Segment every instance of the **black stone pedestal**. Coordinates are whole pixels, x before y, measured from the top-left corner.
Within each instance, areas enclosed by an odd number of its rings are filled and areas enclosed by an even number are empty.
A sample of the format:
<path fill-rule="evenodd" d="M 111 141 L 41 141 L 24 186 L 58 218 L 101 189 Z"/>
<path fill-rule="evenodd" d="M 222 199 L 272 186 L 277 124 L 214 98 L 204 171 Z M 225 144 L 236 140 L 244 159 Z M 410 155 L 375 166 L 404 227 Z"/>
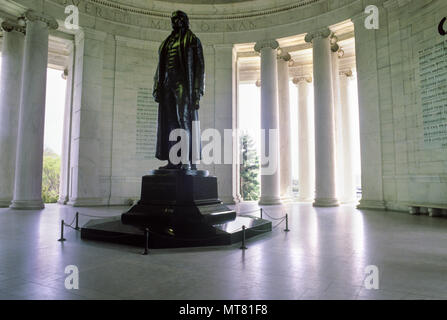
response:
<path fill-rule="evenodd" d="M 217 184 L 217 178 L 209 175 L 207 171 L 161 170 L 154 170 L 148 175 L 143 177 L 142 183 L 141 200 L 127 212 L 118 217 L 90 221 L 81 230 L 81 238 L 86 239 L 98 240 L 143 246 L 145 240 L 144 230 L 149 228 L 149 248 L 165 248 L 227 245 L 242 241 L 242 226 L 246 226 L 245 239 L 270 231 L 272 226 L 270 221 L 250 216 L 236 216 L 235 212 L 227 207 L 218 199 Z"/>

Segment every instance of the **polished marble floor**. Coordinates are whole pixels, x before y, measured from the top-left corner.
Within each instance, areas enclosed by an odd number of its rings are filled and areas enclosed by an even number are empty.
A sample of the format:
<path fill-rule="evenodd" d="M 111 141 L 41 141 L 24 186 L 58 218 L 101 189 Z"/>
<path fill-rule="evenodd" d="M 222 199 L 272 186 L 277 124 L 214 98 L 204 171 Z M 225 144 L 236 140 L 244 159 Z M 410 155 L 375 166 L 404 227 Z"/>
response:
<path fill-rule="evenodd" d="M 249 240 L 245 251 L 239 249 L 239 245 L 224 247 L 152 250 L 148 256 L 141 255 L 142 248 L 80 240 L 80 234 L 73 230 L 66 230 L 67 242 L 57 242 L 60 230 L 60 219 L 71 222 L 76 211 L 95 216 L 111 216 L 121 214 L 127 208 L 119 207 L 74 208 L 50 204 L 43 211 L 16 211 L 0 208 L 0 299 L 447 299 L 447 219 L 413 216 L 403 213 L 372 211 L 360 211 L 348 206 L 336 208 L 314 208 L 309 204 L 290 204 L 283 206 L 266 207 L 266 212 L 277 218 L 288 212 L 290 232 L 283 232 L 284 224 L 277 226 L 272 233 Z M 65 267 L 69 265 L 76 265 L 79 271 L 79 290 L 65 290 Z M 370 265 L 378 266 L 379 273 L 379 290 L 365 289 L 365 268 Z M 253 204 L 241 204 L 237 208 L 241 213 L 255 209 Z M 88 221 L 89 217 L 81 217 L 81 223 Z"/>

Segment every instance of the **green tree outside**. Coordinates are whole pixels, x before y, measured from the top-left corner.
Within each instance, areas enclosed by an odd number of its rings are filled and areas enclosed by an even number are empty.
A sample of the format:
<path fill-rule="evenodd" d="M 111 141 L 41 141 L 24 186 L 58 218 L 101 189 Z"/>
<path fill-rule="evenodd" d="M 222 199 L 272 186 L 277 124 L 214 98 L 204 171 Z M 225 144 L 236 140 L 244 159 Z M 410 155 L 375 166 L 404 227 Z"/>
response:
<path fill-rule="evenodd" d="M 55 153 L 47 147 L 44 151 L 43 164 L 42 189 L 42 198 L 44 203 L 56 203 L 58 199 L 59 193 L 60 172 L 61 160 L 60 156 Z"/>
<path fill-rule="evenodd" d="M 243 199 L 248 201 L 253 200 L 258 200 L 260 195 L 259 176 L 259 158 L 256 151 L 252 137 L 249 134 L 245 133 L 241 136 L 241 152 L 242 156 L 240 168 L 240 177 L 241 195 Z"/>

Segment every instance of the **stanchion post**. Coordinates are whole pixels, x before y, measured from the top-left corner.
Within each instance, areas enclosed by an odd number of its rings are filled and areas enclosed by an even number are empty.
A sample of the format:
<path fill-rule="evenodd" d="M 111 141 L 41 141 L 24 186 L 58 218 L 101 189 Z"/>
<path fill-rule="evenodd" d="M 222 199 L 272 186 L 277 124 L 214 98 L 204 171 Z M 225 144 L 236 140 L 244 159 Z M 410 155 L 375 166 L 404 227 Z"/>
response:
<path fill-rule="evenodd" d="M 285 232 L 289 232 L 290 231 L 288 227 L 288 215 L 286 212 L 286 218 L 285 216 L 286 222 L 286 226 L 284 230 Z"/>
<path fill-rule="evenodd" d="M 64 237 L 64 220 L 61 220 L 61 226 L 60 239 L 57 240 L 61 242 L 67 241 L 66 240 Z"/>
<path fill-rule="evenodd" d="M 144 238 L 145 238 L 144 251 L 142 254 L 143 255 L 148 255 L 148 251 L 149 235 L 149 229 L 147 228 L 145 229 Z"/>
<path fill-rule="evenodd" d="M 264 209 L 260 208 L 260 218 L 263 219 L 263 210 Z"/>
<path fill-rule="evenodd" d="M 245 234 L 246 228 L 244 224 L 242 227 L 242 243 L 240 249 L 244 250 L 248 248 L 245 245 Z"/>
<path fill-rule="evenodd" d="M 76 212 L 75 221 L 75 228 L 76 230 L 80 230 L 79 223 L 79 212 Z"/>

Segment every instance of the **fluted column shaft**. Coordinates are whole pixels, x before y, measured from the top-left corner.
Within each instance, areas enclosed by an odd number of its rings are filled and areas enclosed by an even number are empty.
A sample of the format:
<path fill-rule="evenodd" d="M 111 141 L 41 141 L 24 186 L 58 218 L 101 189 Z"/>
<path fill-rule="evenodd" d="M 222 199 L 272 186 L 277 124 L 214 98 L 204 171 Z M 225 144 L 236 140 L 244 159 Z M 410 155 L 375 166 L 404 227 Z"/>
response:
<path fill-rule="evenodd" d="M 3 36 L 2 61 L 2 68 L 0 78 L 0 207 L 9 207 L 13 197 L 17 139 L 18 129 L 18 122 L 20 103 L 20 94 L 22 79 L 22 67 L 24 43 L 24 34 L 25 28 L 8 22 L 2 22 Z"/>
<path fill-rule="evenodd" d="M 355 52 L 357 64 L 358 97 L 359 111 L 360 143 L 362 178 L 361 176 L 362 189 L 362 198 L 358 208 L 367 209 L 377 209 L 382 210 L 386 209 L 384 198 L 383 170 L 380 103 L 380 92 L 379 88 L 380 81 L 378 60 L 377 33 L 366 28 L 364 23 L 367 16 L 363 11 L 350 20 L 354 23 L 355 41 Z"/>
<path fill-rule="evenodd" d="M 261 56 L 261 129 L 265 130 L 265 143 L 261 151 L 263 155 L 267 155 L 270 159 L 270 163 L 266 165 L 261 164 L 261 193 L 260 204 L 268 205 L 281 203 L 280 196 L 280 190 L 279 159 L 278 154 L 279 144 L 278 133 L 271 136 L 269 131 L 273 129 L 277 132 L 279 127 L 278 106 L 277 60 L 277 54 L 278 42 L 273 40 L 258 42 L 255 47 L 256 51 L 260 52 Z M 267 167 L 276 161 L 274 172 L 271 172 Z"/>
<path fill-rule="evenodd" d="M 309 84 L 311 81 L 311 77 L 304 77 L 300 78 L 295 78 L 294 81 L 298 89 L 298 141 L 299 169 L 298 174 L 299 192 L 298 201 L 308 202 L 313 201 L 315 192 L 315 157 L 313 144 L 314 140 L 313 126 L 312 124 L 314 120 L 308 102 L 309 88 Z"/>
<path fill-rule="evenodd" d="M 69 182 L 70 180 L 69 175 L 70 161 L 71 137 L 72 111 L 73 89 L 73 71 L 74 45 L 70 51 L 69 59 L 69 63 L 67 67 L 64 71 L 64 76 L 67 82 L 66 84 L 65 107 L 64 114 L 63 137 L 62 146 L 61 169 L 59 189 L 59 195 L 58 204 L 66 204 L 69 199 Z"/>
<path fill-rule="evenodd" d="M 43 153 L 45 110 L 46 78 L 47 72 L 49 28 L 57 28 L 57 23 L 54 19 L 29 11 L 26 14 L 27 21 L 24 56 L 23 61 L 23 75 L 21 95 L 17 150 L 14 195 L 11 208 L 18 209 L 40 209 L 44 207 L 42 200 L 42 171 Z"/>
<path fill-rule="evenodd" d="M 344 144 L 342 133 L 344 128 L 341 120 L 342 114 L 340 96 L 340 89 L 339 66 L 339 59 L 338 52 L 331 52 L 333 91 L 334 114 L 335 136 L 336 171 L 336 184 L 337 198 L 340 199 L 343 197 L 344 184 L 343 177 L 343 173 L 345 169 L 344 165 L 343 142 Z M 335 45 L 338 48 L 337 44 L 332 44 L 332 49 Z"/>
<path fill-rule="evenodd" d="M 289 62 L 291 58 L 290 54 L 286 53 L 279 56 L 277 61 L 278 65 L 278 90 L 279 112 L 280 148 L 279 152 L 280 164 L 280 191 L 281 199 L 285 201 L 292 199 L 292 172 L 291 139 L 290 115 L 289 78 Z"/>
<path fill-rule="evenodd" d="M 346 73 L 342 72 L 340 75 L 340 87 L 341 109 L 341 113 L 342 115 L 341 120 L 343 131 L 342 130 L 343 144 L 343 165 L 345 169 L 343 172 L 343 188 L 341 201 L 348 203 L 356 201 L 356 186 L 354 172 L 355 156 L 354 151 L 354 120 L 352 116 L 352 107 L 349 91 L 349 82 L 352 78 L 352 72 Z M 350 170 L 346 169 L 350 168 Z"/>
<path fill-rule="evenodd" d="M 335 133 L 334 126 L 333 95 L 331 61 L 331 47 L 329 39 L 330 30 L 326 28 L 315 32 L 307 34 L 305 40 L 313 44 L 313 64 L 314 86 L 315 112 L 315 141 L 316 189 L 314 206 L 321 206 L 325 207 L 336 206 L 339 204 L 336 196 L 335 173 Z"/>

